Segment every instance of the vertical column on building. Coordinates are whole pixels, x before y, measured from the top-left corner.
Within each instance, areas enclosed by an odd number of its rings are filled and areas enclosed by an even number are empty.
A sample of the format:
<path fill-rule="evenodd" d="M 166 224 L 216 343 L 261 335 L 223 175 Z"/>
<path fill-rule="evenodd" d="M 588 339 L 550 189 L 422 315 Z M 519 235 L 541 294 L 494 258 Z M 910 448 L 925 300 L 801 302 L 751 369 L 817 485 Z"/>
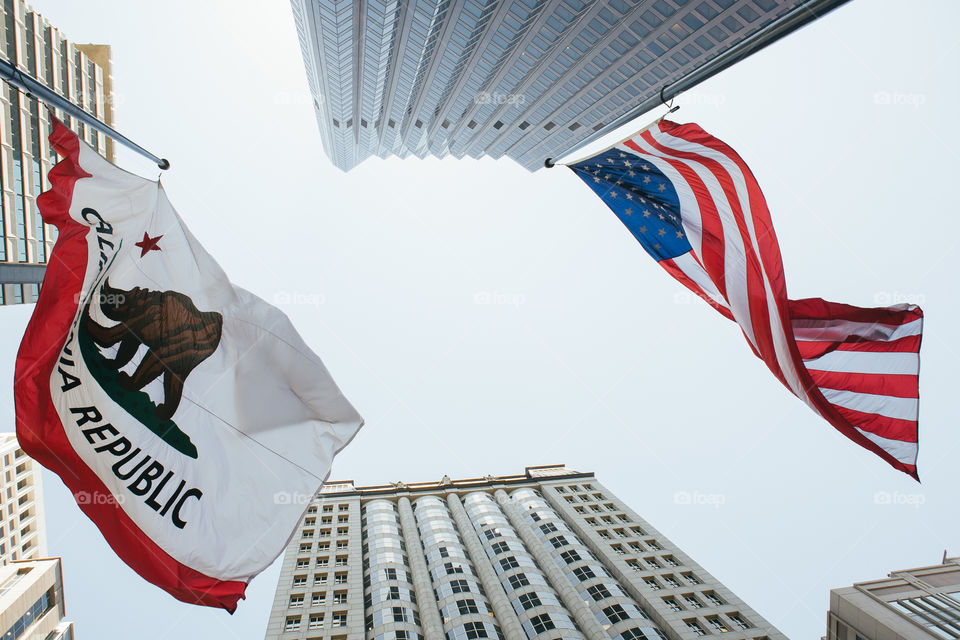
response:
<path fill-rule="evenodd" d="M 407 497 L 399 497 L 398 506 L 401 528 L 404 537 L 422 624 L 426 640 L 446 640 L 436 598 L 434 594 L 430 577 L 428 572 L 423 549 L 410 501 Z"/>
<path fill-rule="evenodd" d="M 565 606 L 573 617 L 588 640 L 606 640 L 610 637 L 599 623 L 589 608 L 583 601 L 557 566 L 548 552 L 543 548 L 543 544 L 525 520 L 521 511 L 517 505 L 504 490 L 498 489 L 495 494 L 498 503 L 523 542 L 542 570 Z"/>
<path fill-rule="evenodd" d="M 493 608 L 496 617 L 507 640 L 527 640 L 527 637 L 515 612 L 507 599 L 505 592 L 483 549 L 476 532 L 457 494 L 450 493 L 447 498 L 448 505 L 465 544 L 467 552 Z"/>

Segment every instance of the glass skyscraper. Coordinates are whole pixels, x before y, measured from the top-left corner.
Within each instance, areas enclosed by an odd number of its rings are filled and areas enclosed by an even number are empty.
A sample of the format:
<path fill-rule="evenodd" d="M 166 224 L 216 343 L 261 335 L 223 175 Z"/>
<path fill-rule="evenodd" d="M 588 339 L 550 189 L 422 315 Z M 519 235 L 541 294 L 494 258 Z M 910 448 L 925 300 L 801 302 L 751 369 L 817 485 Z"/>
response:
<path fill-rule="evenodd" d="M 590 473 L 580 473 L 561 466 L 529 467 L 522 475 L 410 484 L 358 487 L 351 482 L 329 482 L 308 505 L 300 528 L 296 531 L 286 551 L 266 636 L 267 640 L 599 640 L 675 640 L 722 634 L 727 640 L 786 640 L 773 626 L 617 498 Z"/>
<path fill-rule="evenodd" d="M 336 166 L 346 171 L 370 156 L 509 157 L 531 170 L 541 167 L 545 159 L 570 148 L 679 79 L 795 8 L 811 4 L 809 0 L 605 0 L 366 0 L 290 0 L 325 151 Z"/>

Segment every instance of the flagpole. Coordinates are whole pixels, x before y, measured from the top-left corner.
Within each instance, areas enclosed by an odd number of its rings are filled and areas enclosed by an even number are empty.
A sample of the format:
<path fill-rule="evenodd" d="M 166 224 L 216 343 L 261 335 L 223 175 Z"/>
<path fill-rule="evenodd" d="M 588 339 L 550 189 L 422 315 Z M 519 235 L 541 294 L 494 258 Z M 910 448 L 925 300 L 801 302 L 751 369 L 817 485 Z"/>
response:
<path fill-rule="evenodd" d="M 0 78 L 15 88 L 25 91 L 27 95 L 35 98 L 52 108 L 59 108 L 67 114 L 90 126 L 116 141 L 155 162 L 161 170 L 166 170 L 171 166 L 167 159 L 156 156 L 118 132 L 109 125 L 86 112 L 36 79 L 19 69 L 9 61 L 0 58 Z"/>
<path fill-rule="evenodd" d="M 560 163 L 553 158 L 562 158 L 582 148 L 677 96 L 754 53 L 845 3 L 850 0 L 811 0 L 786 13 L 751 35 L 673 83 L 662 86 L 659 92 L 596 132 L 544 160 L 544 167 L 550 168 Z"/>

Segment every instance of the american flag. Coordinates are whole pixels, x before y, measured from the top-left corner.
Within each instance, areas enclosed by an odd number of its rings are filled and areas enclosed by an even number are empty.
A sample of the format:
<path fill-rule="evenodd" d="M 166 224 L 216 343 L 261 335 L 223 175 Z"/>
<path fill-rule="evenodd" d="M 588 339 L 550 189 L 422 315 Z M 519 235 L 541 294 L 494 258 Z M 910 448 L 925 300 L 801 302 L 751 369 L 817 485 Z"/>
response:
<path fill-rule="evenodd" d="M 733 149 L 694 124 L 679 124 L 663 120 L 648 129 L 604 151 L 568 166 L 595 191 L 653 258 L 675 278 L 727 318 L 737 322 L 754 352 L 789 390 L 850 439 L 917 479 L 919 354 L 924 316 L 918 306 L 902 304 L 883 308 L 862 308 L 815 299 L 788 300 L 779 247 L 765 199 L 749 167 Z"/>

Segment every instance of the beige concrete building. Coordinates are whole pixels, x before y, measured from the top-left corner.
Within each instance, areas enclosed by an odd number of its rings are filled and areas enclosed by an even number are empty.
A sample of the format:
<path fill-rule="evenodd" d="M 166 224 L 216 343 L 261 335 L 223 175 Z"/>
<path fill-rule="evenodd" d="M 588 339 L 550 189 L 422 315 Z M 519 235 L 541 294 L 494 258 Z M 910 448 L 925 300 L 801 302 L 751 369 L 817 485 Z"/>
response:
<path fill-rule="evenodd" d="M 35 203 L 36 196 L 48 187 L 47 175 L 57 157 L 48 141 L 51 124 L 46 107 L 4 83 L 0 83 L 0 190 L 0 228 L 3 234 L 0 251 L 0 305 L 36 301 L 45 264 L 56 239 L 56 228 L 43 224 Z M 2 0 L 2 28 L 0 32 L 0 51 L 6 59 L 56 92 L 108 124 L 113 124 L 113 110 L 110 50 L 108 46 L 74 44 L 22 0 Z M 95 130 L 60 113 L 61 119 L 102 154 L 113 161 L 113 142 Z"/>
<path fill-rule="evenodd" d="M 529 467 L 520 475 L 360 487 L 351 482 L 328 482 L 317 497 L 308 496 L 304 518 L 286 551 L 266 636 L 267 640 L 572 640 L 683 640 L 716 635 L 732 640 L 783 640 L 785 636 L 596 480 L 595 476 L 559 466 Z M 298 496 L 277 495 L 277 500 L 296 500 Z"/>
<path fill-rule="evenodd" d="M 0 438 L 0 472 L 2 479 L 0 486 L 0 559 L 4 565 L 13 561 L 43 558 L 47 556 L 47 546 L 40 465 L 26 455 L 19 446 L 15 433 L 1 433 Z"/>
<path fill-rule="evenodd" d="M 73 622 L 63 621 L 64 611 L 63 584 L 59 557 L 34 560 L 12 562 L 0 568 L 0 630 L 3 640 L 74 640 Z"/>
<path fill-rule="evenodd" d="M 827 620 L 827 640 L 939 640 L 960 638 L 960 558 L 944 558 L 943 564 L 894 572 L 886 579 L 857 583 L 850 587 L 833 589 L 830 594 L 830 607 Z"/>

